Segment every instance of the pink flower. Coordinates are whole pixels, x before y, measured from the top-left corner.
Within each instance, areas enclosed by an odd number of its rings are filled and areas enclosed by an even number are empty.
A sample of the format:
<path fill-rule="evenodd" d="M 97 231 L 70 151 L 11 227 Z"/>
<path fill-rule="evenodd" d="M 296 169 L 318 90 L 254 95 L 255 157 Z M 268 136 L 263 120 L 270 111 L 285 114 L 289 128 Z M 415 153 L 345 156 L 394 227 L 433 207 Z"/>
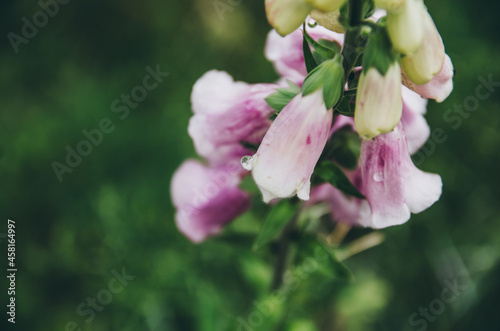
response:
<path fill-rule="evenodd" d="M 327 110 L 323 99 L 322 88 L 304 97 L 299 93 L 280 113 L 266 134 L 257 152 L 245 169 L 251 170 L 255 181 L 262 193 L 264 201 L 268 202 L 275 198 L 287 198 L 296 195 L 303 200 L 309 200 L 310 178 L 328 138 L 332 121 L 332 111 Z"/>
<path fill-rule="evenodd" d="M 443 41 L 434 23 L 432 18 L 428 12 L 424 11 L 423 20 L 424 33 L 425 37 L 422 43 L 416 51 L 412 54 L 408 54 L 401 59 L 401 65 L 408 78 L 413 82 L 419 85 L 427 83 L 436 75 L 441 71 L 445 58 L 445 53 Z"/>
<path fill-rule="evenodd" d="M 410 218 L 410 213 L 418 213 L 430 207 L 441 196 L 442 183 L 439 175 L 426 173 L 416 168 L 411 159 L 408 150 L 406 139 L 402 125 L 400 123 L 393 131 L 370 140 L 362 141 L 359 165 L 361 173 L 362 187 L 362 192 L 367 199 L 360 207 L 359 225 L 381 228 L 404 223 Z"/>
<path fill-rule="evenodd" d="M 269 117 L 273 112 L 264 99 L 276 90 L 279 85 L 271 84 L 259 84 L 251 85 L 241 82 L 234 82 L 231 76 L 224 72 L 212 70 L 203 75 L 194 85 L 191 98 L 194 115 L 190 120 L 188 131 L 195 144 L 196 151 L 213 165 L 219 165 L 224 163 L 229 159 L 239 159 L 250 152 L 242 147 L 240 142 L 259 143 L 271 124 Z"/>
<path fill-rule="evenodd" d="M 267 38 L 265 50 L 265 54 L 268 60 L 272 62 L 276 70 L 285 80 L 289 80 L 301 86 L 307 74 L 303 53 L 302 43 L 303 41 L 303 35 L 301 29 L 298 29 L 285 37 L 281 37 L 275 30 L 270 31 Z M 330 31 L 323 27 L 319 26 L 311 28 L 306 25 L 307 31 L 312 38 L 316 40 L 322 39 L 333 40 L 342 45 L 344 39 L 344 35 Z"/>
<path fill-rule="evenodd" d="M 312 202 L 325 201 L 329 207 L 333 220 L 353 225 L 377 228 L 381 228 L 404 223 L 410 218 L 410 213 L 418 213 L 426 209 L 439 199 L 441 193 L 442 183 L 439 175 L 423 172 L 415 167 L 411 160 L 407 145 L 403 127 L 401 123 L 393 131 L 370 140 L 362 140 L 361 153 L 358 170 L 345 172 L 351 181 L 365 196 L 366 201 L 346 195 L 329 184 L 320 185 L 312 190 L 311 197 Z"/>
<path fill-rule="evenodd" d="M 417 85 L 410 81 L 410 79 L 403 74 L 402 80 L 404 85 L 419 94 L 424 98 L 433 99 L 439 102 L 444 101 L 451 93 L 453 89 L 453 81 L 454 71 L 452 62 L 449 56 L 445 55 L 444 63 L 440 72 L 429 82 L 423 85 Z"/>
<path fill-rule="evenodd" d="M 226 224 L 230 222 L 249 208 L 250 200 L 248 195 L 238 188 L 240 178 L 238 174 L 240 166 L 239 162 L 225 165 L 225 167 L 209 168 L 194 160 L 187 160 L 176 170 L 171 183 L 171 192 L 173 203 L 176 208 L 176 223 L 179 230 L 191 240 L 196 243 L 203 241 L 209 236 L 219 233 Z"/>

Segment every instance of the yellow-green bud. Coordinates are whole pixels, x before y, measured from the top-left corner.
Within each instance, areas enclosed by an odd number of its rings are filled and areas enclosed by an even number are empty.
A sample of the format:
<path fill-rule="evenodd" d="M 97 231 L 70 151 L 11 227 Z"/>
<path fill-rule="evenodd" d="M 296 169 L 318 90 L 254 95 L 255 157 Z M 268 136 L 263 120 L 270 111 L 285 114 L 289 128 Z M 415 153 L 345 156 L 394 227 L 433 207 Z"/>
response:
<path fill-rule="evenodd" d="M 267 17 L 269 22 L 276 30 L 280 35 L 284 36 L 296 30 L 304 21 L 313 7 L 305 0 L 265 0 L 265 5 Z"/>
<path fill-rule="evenodd" d="M 405 0 L 405 3 L 402 9 L 398 12 L 388 12 L 387 17 L 387 29 L 394 49 L 403 54 L 410 54 L 415 52 L 419 48 L 423 41 L 424 35 L 424 26 L 423 21 L 425 9 L 422 0 Z"/>
<path fill-rule="evenodd" d="M 369 68 L 367 71 L 362 73 L 359 80 L 354 119 L 356 128 L 360 136 L 366 139 L 370 139 L 382 134 L 392 131 L 400 121 L 402 113 L 401 74 L 399 63 L 396 60 L 389 68 L 384 76 L 374 67 Z"/>
<path fill-rule="evenodd" d="M 443 41 L 429 13 L 427 11 L 424 16 L 424 27 L 425 37 L 423 43 L 415 53 L 403 57 L 401 61 L 402 66 L 406 74 L 411 81 L 418 85 L 422 85 L 428 82 L 441 71 L 445 58 L 445 51 Z"/>

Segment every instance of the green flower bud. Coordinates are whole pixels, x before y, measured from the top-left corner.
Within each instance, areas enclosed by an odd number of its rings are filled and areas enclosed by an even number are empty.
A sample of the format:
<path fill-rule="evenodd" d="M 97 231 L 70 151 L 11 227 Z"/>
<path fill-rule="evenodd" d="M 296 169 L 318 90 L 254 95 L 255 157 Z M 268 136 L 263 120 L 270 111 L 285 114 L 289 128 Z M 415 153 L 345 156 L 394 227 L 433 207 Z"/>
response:
<path fill-rule="evenodd" d="M 419 48 L 423 41 L 424 35 L 424 25 L 423 21 L 425 9 L 422 0 L 405 0 L 405 3 L 401 10 L 397 12 L 388 12 L 387 17 L 387 29 L 394 49 L 403 54 L 410 54 L 414 52 Z"/>
<path fill-rule="evenodd" d="M 284 36 L 292 32 L 300 26 L 313 8 L 306 0 L 265 0 L 265 5 L 267 17 L 269 22 L 276 30 L 280 35 Z"/>
<path fill-rule="evenodd" d="M 375 67 L 372 67 L 362 73 L 359 81 L 354 119 L 356 128 L 360 136 L 366 139 L 370 139 L 382 134 L 392 131 L 400 121 L 402 114 L 401 77 L 400 67 L 398 62 L 394 62 L 383 76 Z"/>
<path fill-rule="evenodd" d="M 384 9 L 390 12 L 397 13 L 401 11 L 404 8 L 405 0 L 375 0 L 375 5 L 376 7 Z"/>
<path fill-rule="evenodd" d="M 307 1 L 315 8 L 321 11 L 325 12 L 329 12 L 334 11 L 338 9 L 344 4 L 346 0 L 305 0 Z"/>
<path fill-rule="evenodd" d="M 344 33 L 345 31 L 343 25 L 339 21 L 340 11 L 338 10 L 326 13 L 318 10 L 313 10 L 310 14 L 311 18 L 312 18 L 320 25 L 331 31 L 338 33 Z"/>

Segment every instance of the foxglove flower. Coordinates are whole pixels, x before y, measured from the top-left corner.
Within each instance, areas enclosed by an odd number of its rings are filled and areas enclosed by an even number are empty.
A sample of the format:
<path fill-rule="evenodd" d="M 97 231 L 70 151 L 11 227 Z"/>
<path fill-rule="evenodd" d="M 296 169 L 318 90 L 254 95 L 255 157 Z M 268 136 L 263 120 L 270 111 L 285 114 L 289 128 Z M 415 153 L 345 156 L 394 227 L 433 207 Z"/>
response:
<path fill-rule="evenodd" d="M 453 89 L 453 80 L 454 72 L 453 65 L 449 56 L 445 55 L 444 63 L 440 72 L 429 82 L 423 85 L 417 85 L 411 81 L 410 81 L 403 71 L 402 80 L 403 84 L 420 95 L 424 98 L 433 99 L 439 102 L 444 101 L 451 93 Z"/>
<path fill-rule="evenodd" d="M 265 0 L 265 7 L 268 20 L 271 26 L 273 26 L 280 35 L 284 36 L 292 32 L 300 26 L 313 8 L 306 0 Z"/>
<path fill-rule="evenodd" d="M 266 102 L 265 98 L 275 91 L 278 85 L 274 84 L 259 84 L 251 85 L 241 82 L 234 82 L 231 76 L 224 72 L 212 70 L 203 75 L 194 85 L 191 98 L 194 115 L 189 122 L 188 132 L 193 140 L 197 153 L 208 160 L 211 165 L 216 166 L 233 159 L 239 159 L 250 152 L 241 146 L 242 141 L 255 144 L 260 142 L 271 123 L 269 117 L 273 111 Z"/>
<path fill-rule="evenodd" d="M 250 196 L 238 188 L 240 178 L 238 172 L 239 164 L 230 166 L 215 168 L 209 168 L 194 160 L 186 160 L 174 174 L 171 184 L 171 194 L 173 203 L 176 208 L 176 223 L 179 230 L 191 240 L 196 243 L 220 232 L 223 226 L 230 222 L 249 208 Z"/>
<path fill-rule="evenodd" d="M 355 112 L 355 125 L 360 136 L 366 139 L 370 139 L 394 129 L 401 119 L 402 111 L 401 84 L 401 73 L 399 64 L 395 61 L 383 76 L 375 67 L 369 68 L 365 73 L 364 69 L 359 81 Z"/>
<path fill-rule="evenodd" d="M 423 16 L 425 9 L 422 0 L 406 0 L 401 10 L 394 12 L 389 11 L 387 14 L 387 29 L 394 49 L 403 54 L 411 54 L 417 50 L 423 42 L 424 36 L 424 27 Z"/>
<path fill-rule="evenodd" d="M 346 0 L 265 0 L 266 13 L 269 22 L 281 36 L 285 36 L 297 29 L 305 20 L 311 11 L 315 9 L 326 13 L 334 11 L 340 8 L 344 4 Z"/>
<path fill-rule="evenodd" d="M 417 85 L 422 85 L 431 81 L 433 77 L 439 73 L 442 69 L 445 58 L 444 46 L 443 41 L 429 13 L 425 12 L 423 21 L 424 27 L 425 39 L 417 51 L 402 58 L 401 64 L 408 78 Z"/>
<path fill-rule="evenodd" d="M 351 181 L 365 196 L 366 200 L 348 196 L 329 184 L 323 184 L 313 189 L 311 193 L 311 202 L 326 202 L 329 208 L 334 221 L 354 225 L 376 228 L 383 228 L 404 223 L 410 219 L 410 213 L 419 213 L 431 206 L 441 196 L 442 183 L 439 175 L 422 172 L 413 164 L 409 154 L 403 127 L 400 123 L 393 131 L 370 140 L 366 140 L 362 142 L 359 166 L 357 170 L 345 173 Z"/>
<path fill-rule="evenodd" d="M 318 90 L 306 96 L 298 95 L 281 111 L 266 134 L 256 154 L 249 160 L 245 160 L 244 168 L 251 170 L 255 182 L 263 194 L 263 199 L 266 203 L 275 198 L 288 198 L 296 195 L 303 200 L 309 200 L 310 178 L 327 141 L 332 121 L 332 111 L 327 110 L 323 98 L 323 89 Z"/>
<path fill-rule="evenodd" d="M 397 13 L 401 11 L 404 7 L 405 3 L 405 0 L 375 0 L 375 5 L 376 7 L 384 9 L 391 12 Z"/>
<path fill-rule="evenodd" d="M 334 11 L 338 9 L 344 4 L 346 0 L 307 0 L 314 8 L 325 13 Z"/>
<path fill-rule="evenodd" d="M 345 31 L 344 26 L 340 22 L 339 17 L 340 19 L 340 11 L 338 10 L 333 11 L 329 12 L 323 12 L 318 10 L 314 10 L 310 13 L 310 17 L 315 20 L 318 24 L 331 31 L 338 33 L 344 33 Z"/>
<path fill-rule="evenodd" d="M 410 218 L 410 213 L 418 213 L 426 209 L 439 199 L 441 194 L 442 184 L 440 176 L 435 174 L 426 173 L 416 168 L 411 159 L 402 125 L 400 123 L 393 131 L 370 140 L 363 140 L 361 147 L 361 153 L 359 163 L 361 174 L 362 186 L 361 190 L 367 200 L 361 205 L 360 210 L 359 225 L 381 228 L 404 223 Z"/>

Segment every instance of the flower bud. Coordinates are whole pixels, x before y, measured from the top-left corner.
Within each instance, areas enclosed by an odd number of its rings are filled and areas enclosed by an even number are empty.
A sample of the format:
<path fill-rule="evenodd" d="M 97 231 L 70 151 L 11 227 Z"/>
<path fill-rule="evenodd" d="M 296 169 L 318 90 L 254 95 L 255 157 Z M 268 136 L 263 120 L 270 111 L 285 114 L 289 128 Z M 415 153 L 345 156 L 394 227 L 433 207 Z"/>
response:
<path fill-rule="evenodd" d="M 423 98 L 432 99 L 436 100 L 437 102 L 441 102 L 445 100 L 451 93 L 453 89 L 453 81 L 454 71 L 452 62 L 449 56 L 445 54 L 445 60 L 442 68 L 440 72 L 429 82 L 423 85 L 417 85 L 412 82 L 406 75 L 403 70 L 402 75 L 402 81 L 405 86 L 417 93 Z"/>
<path fill-rule="evenodd" d="M 390 12 L 397 13 L 401 11 L 404 8 L 405 0 L 375 0 L 375 5 L 376 7 L 384 9 Z"/>
<path fill-rule="evenodd" d="M 310 178 L 317 162 L 324 148 L 330 132 L 333 111 L 327 109 L 323 100 L 323 93 L 320 89 L 309 95 L 305 96 L 299 94 L 281 111 L 266 134 L 256 154 L 251 158 L 244 158 L 242 162 L 245 169 L 252 170 L 254 181 L 262 192 L 264 203 L 276 198 L 288 198 L 296 195 L 303 200 L 309 200 Z"/>
<path fill-rule="evenodd" d="M 414 52 L 419 48 L 423 41 L 424 33 L 423 14 L 425 10 L 422 0 L 405 0 L 405 3 L 399 12 L 388 12 L 387 17 L 387 29 L 394 49 L 403 54 L 410 54 Z"/>
<path fill-rule="evenodd" d="M 401 119 L 402 111 L 401 82 L 401 71 L 399 63 L 399 55 L 393 52 L 387 31 L 382 27 L 372 33 L 365 48 L 365 53 L 363 57 L 363 71 L 360 77 L 357 90 L 355 114 L 354 113 L 355 126 L 360 136 L 366 139 L 370 139 L 394 129 Z"/>
<path fill-rule="evenodd" d="M 355 125 L 360 136 L 366 139 L 370 139 L 384 133 L 392 131 L 400 121 L 402 113 L 401 80 L 401 74 L 398 62 L 394 62 L 383 76 L 375 67 L 372 67 L 362 73 L 359 82 L 356 100 L 355 117 Z"/>
<path fill-rule="evenodd" d="M 269 22 L 282 37 L 292 32 L 300 26 L 305 21 L 310 11 L 314 8 L 305 0 L 266 0 L 265 3 L 266 14 Z"/>
<path fill-rule="evenodd" d="M 326 13 L 327 12 L 329 12 L 334 11 L 338 9 L 344 4 L 346 0 L 305 0 L 310 3 L 314 8 Z"/>
<path fill-rule="evenodd" d="M 338 10 L 326 13 L 318 10 L 313 10 L 310 14 L 311 18 L 312 18 L 320 25 L 331 31 L 339 33 L 344 33 L 345 31 L 343 25 L 339 21 L 340 11 Z"/>
<path fill-rule="evenodd" d="M 401 64 L 408 78 L 416 84 L 418 85 L 422 85 L 428 82 L 441 71 L 445 58 L 444 44 L 440 35 L 429 13 L 425 11 L 424 20 L 424 27 L 425 37 L 422 44 L 415 53 L 402 57 Z"/>

